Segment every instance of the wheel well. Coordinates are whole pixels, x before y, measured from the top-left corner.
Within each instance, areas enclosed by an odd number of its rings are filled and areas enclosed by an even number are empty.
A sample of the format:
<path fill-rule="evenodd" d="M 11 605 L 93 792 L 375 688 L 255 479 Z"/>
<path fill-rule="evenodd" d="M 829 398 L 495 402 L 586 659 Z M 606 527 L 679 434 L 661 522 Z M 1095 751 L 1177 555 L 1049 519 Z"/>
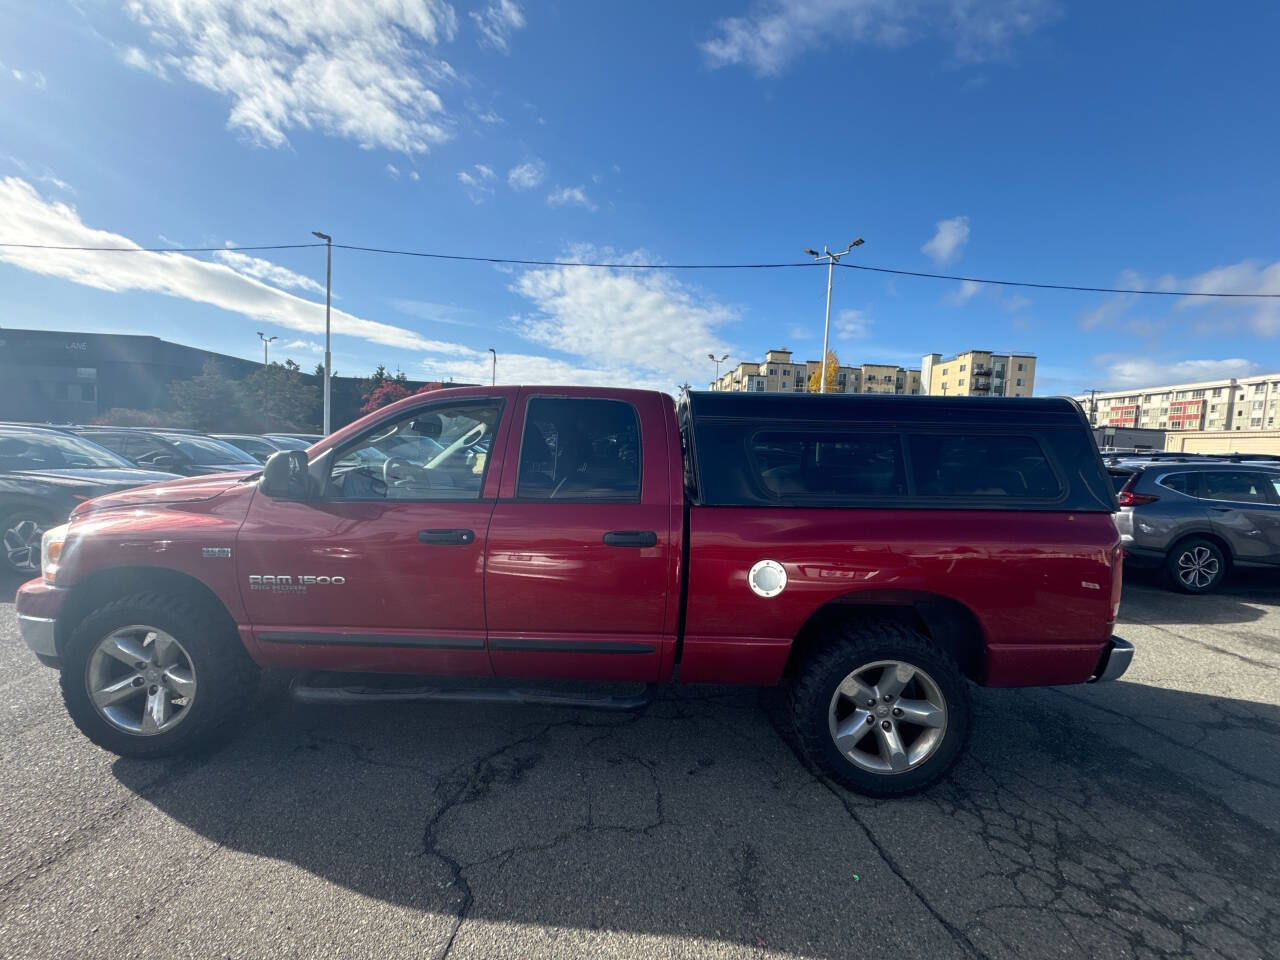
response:
<path fill-rule="evenodd" d="M 1229 544 L 1225 539 L 1214 533 L 1196 531 L 1180 537 L 1171 545 L 1166 553 L 1166 559 L 1170 558 L 1187 540 L 1200 539 L 1211 542 L 1219 548 L 1225 559 L 1229 568 L 1233 562 L 1234 557 Z"/>
<path fill-rule="evenodd" d="M 180 596 L 224 622 L 229 630 L 235 632 L 235 622 L 223 603 L 209 587 L 192 576 L 171 569 L 146 567 L 125 567 L 105 570 L 93 575 L 72 588 L 57 616 L 55 643 L 57 650 L 61 653 L 63 645 L 83 619 L 103 604 L 130 594 L 144 592 Z"/>
<path fill-rule="evenodd" d="M 892 620 L 919 632 L 955 659 L 963 673 L 974 682 L 981 683 L 986 673 L 986 645 L 983 630 L 975 614 L 960 602 L 942 596 L 924 594 L 920 595 L 875 597 L 859 596 L 838 599 L 822 606 L 808 619 L 794 639 L 783 676 L 794 676 L 797 669 L 811 651 L 823 643 L 832 624 L 880 620 Z"/>

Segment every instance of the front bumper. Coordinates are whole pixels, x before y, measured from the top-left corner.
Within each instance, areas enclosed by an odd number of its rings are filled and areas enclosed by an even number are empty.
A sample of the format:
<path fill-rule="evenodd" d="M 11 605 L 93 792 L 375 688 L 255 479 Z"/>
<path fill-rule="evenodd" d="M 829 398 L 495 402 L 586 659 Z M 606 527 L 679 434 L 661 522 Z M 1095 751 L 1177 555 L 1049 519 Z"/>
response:
<path fill-rule="evenodd" d="M 44 664 L 56 666 L 58 661 L 55 639 L 56 620 L 50 618 L 40 617 L 18 614 L 19 629 L 25 643 Z"/>
<path fill-rule="evenodd" d="M 1099 661 L 1095 674 L 1088 682 L 1096 682 L 1116 680 L 1125 673 L 1132 661 L 1134 650 L 1133 644 L 1118 637 L 1113 636 Z"/>
<path fill-rule="evenodd" d="M 56 646 L 56 620 L 66 592 L 38 578 L 21 585 L 17 593 L 15 604 L 19 628 L 24 641 L 41 662 L 49 666 L 58 666 L 58 654 Z"/>

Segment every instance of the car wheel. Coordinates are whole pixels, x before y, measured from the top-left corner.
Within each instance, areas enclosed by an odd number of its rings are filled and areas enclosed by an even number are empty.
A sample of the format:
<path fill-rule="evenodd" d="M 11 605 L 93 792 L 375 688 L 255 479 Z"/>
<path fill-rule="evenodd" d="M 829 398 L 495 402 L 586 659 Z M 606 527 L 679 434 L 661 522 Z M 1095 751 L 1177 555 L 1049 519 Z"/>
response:
<path fill-rule="evenodd" d="M 1211 592 L 1219 587 L 1227 572 L 1227 559 L 1219 546 L 1212 541 L 1200 538 L 1192 538 L 1180 542 L 1169 552 L 1166 562 L 1166 570 L 1174 588 L 1186 593 L 1199 594 Z"/>
<path fill-rule="evenodd" d="M 34 577 L 40 572 L 41 550 L 41 540 L 44 532 L 60 523 L 48 510 L 35 507 L 7 509 L 0 519 L 0 537 L 3 543 L 3 552 L 0 556 L 8 572 Z"/>
<path fill-rule="evenodd" d="M 839 625 L 803 664 L 792 690 L 795 727 L 807 756 L 827 775 L 856 792 L 879 797 L 901 796 L 922 790 L 940 779 L 956 761 L 969 735 L 972 711 L 967 681 L 953 659 L 931 644 L 921 633 L 894 622 L 878 622 Z"/>
<path fill-rule="evenodd" d="M 60 684 L 66 706 L 77 727 L 94 743 L 120 756 L 147 758 L 167 755 L 207 745 L 229 729 L 232 721 L 240 717 L 257 687 L 259 670 L 244 650 L 232 626 L 185 598 L 155 594 L 137 594 L 109 603 L 88 615 L 75 629 L 62 652 Z"/>

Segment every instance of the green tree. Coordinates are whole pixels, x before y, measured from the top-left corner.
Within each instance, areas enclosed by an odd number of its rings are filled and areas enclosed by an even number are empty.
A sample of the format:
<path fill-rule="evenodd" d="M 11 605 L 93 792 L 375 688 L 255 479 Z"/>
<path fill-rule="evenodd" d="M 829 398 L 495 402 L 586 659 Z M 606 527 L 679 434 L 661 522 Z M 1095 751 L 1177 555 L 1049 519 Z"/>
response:
<path fill-rule="evenodd" d="M 189 380 L 172 382 L 168 388 L 174 410 L 195 428 L 208 431 L 234 431 L 242 428 L 244 416 L 239 383 L 226 377 L 216 360 L 210 359 L 205 363 L 200 375 Z"/>
<path fill-rule="evenodd" d="M 297 363 L 287 359 L 283 364 L 275 362 L 257 369 L 241 383 L 240 397 L 244 415 L 262 431 L 283 430 L 316 431 L 320 429 L 321 388 L 309 382 Z"/>
<path fill-rule="evenodd" d="M 838 371 L 839 363 L 837 355 L 834 350 L 827 350 L 825 367 L 827 392 L 838 392 Z M 809 377 L 807 388 L 809 392 L 818 393 L 820 389 L 822 366 L 820 365 Z"/>

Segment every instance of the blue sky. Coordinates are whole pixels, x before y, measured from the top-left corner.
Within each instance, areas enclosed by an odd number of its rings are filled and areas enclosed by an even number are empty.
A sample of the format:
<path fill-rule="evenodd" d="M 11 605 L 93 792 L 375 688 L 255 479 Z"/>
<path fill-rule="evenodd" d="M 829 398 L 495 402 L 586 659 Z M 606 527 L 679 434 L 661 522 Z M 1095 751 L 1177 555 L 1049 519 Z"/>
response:
<path fill-rule="evenodd" d="M 256 330 L 279 335 L 276 354 L 313 366 L 323 331 L 323 250 L 230 253 L 236 244 L 307 242 L 314 228 L 352 244 L 511 257 L 679 262 L 801 260 L 801 248 L 867 238 L 856 260 L 877 266 L 1053 282 L 1280 294 L 1280 129 L 1274 124 L 1280 6 L 1266 1 L 1233 5 L 1066 3 L 1032 0 L 735 0 L 718 3 L 380 0 L 322 5 L 311 0 L 48 0 L 40 5 L 0 0 L 0 242 L 228 247 L 221 255 L 0 252 L 0 315 L 4 326 L 152 334 L 247 357 L 261 356 Z M 512 269 L 335 251 L 335 369 L 353 375 L 383 363 L 417 377 L 487 378 L 490 345 L 498 350 L 500 381 L 704 385 L 713 371 L 707 353 L 756 360 L 771 346 L 816 359 L 822 339 L 824 270 L 626 273 L 572 268 Z M 1280 370 L 1280 301 L 1195 301 L 1016 290 L 840 271 L 833 300 L 833 343 L 843 362 L 889 361 L 918 366 L 922 352 L 1009 348 L 1038 353 L 1040 394 Z"/>

